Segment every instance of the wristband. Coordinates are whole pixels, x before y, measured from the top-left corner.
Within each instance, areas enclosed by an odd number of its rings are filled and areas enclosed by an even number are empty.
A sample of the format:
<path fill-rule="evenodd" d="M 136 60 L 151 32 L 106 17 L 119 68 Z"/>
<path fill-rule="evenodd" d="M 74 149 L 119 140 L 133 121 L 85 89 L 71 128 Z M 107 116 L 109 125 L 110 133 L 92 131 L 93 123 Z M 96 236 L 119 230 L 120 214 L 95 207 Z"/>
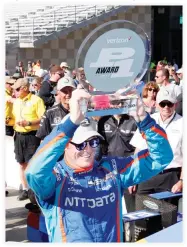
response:
<path fill-rule="evenodd" d="M 32 124 L 29 120 L 27 126 L 31 126 Z"/>

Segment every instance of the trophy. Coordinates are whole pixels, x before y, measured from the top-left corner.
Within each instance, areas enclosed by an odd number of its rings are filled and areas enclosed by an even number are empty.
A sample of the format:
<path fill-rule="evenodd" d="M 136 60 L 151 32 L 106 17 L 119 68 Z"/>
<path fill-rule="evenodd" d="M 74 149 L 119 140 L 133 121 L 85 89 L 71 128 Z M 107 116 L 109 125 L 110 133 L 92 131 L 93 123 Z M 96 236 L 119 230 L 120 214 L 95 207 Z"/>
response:
<path fill-rule="evenodd" d="M 88 102 L 85 99 L 80 102 L 82 111 L 87 117 L 120 114 L 128 114 L 129 111 L 136 110 L 137 99 L 138 97 L 136 90 L 137 83 L 139 83 L 147 71 L 150 63 L 151 55 L 151 51 L 150 42 L 147 35 L 141 27 L 134 23 L 124 20 L 114 20 L 102 24 L 89 33 L 89 34 L 82 43 L 77 54 L 75 64 L 76 70 L 80 67 L 84 67 L 86 77 L 89 83 L 94 89 L 94 91 L 89 91 L 91 98 Z"/>

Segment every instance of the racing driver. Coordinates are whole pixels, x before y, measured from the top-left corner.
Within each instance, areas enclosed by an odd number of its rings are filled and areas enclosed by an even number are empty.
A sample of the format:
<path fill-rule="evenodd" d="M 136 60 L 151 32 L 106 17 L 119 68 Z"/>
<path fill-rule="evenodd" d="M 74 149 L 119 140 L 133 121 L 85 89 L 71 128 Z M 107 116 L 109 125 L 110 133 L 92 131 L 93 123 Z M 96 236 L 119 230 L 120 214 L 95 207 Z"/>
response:
<path fill-rule="evenodd" d="M 91 124 L 80 124 L 84 118 L 80 108 L 80 100 L 84 99 L 88 100 L 91 96 L 82 89 L 76 89 L 72 94 L 70 102 L 70 116 L 62 123 L 55 127 L 51 133 L 45 138 L 30 161 L 25 173 L 27 181 L 30 187 L 36 195 L 36 198 L 45 218 L 46 226 L 50 242 L 123 242 L 122 203 L 123 189 L 149 179 L 159 173 L 170 163 L 173 158 L 173 154 L 165 132 L 145 111 L 142 102 L 138 99 L 136 111 L 128 113 L 135 118 L 138 128 L 147 142 L 149 148 L 127 158 L 121 157 L 103 158 L 99 162 L 94 160 L 94 155 L 102 137 L 92 128 Z M 64 158 L 58 162 L 58 158 L 64 153 Z"/>

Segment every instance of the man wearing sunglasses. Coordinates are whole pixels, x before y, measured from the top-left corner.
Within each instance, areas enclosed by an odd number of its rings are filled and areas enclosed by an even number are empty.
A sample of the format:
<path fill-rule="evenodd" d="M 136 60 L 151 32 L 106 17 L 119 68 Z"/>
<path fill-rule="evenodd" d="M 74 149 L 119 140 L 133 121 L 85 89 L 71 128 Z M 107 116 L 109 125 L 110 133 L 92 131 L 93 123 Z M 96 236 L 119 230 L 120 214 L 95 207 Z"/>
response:
<path fill-rule="evenodd" d="M 168 140 L 171 146 L 174 156 L 173 160 L 169 163 L 165 170 L 161 172 L 156 176 L 147 181 L 142 183 L 138 185 L 137 193 L 142 194 L 147 194 L 165 191 L 168 190 L 172 191 L 174 193 L 181 192 L 183 186 L 182 177 L 183 179 L 182 170 L 183 155 L 182 152 L 182 137 L 183 133 L 182 132 L 183 128 L 182 125 L 183 119 L 180 115 L 175 112 L 175 109 L 177 105 L 177 100 L 174 93 L 172 91 L 161 89 L 158 93 L 156 98 L 157 106 L 159 112 L 152 114 L 151 117 L 167 132 Z M 137 148 L 135 152 L 145 149 L 147 146 L 145 141 L 140 134 L 138 130 L 137 130 L 130 143 Z M 172 201 L 174 203 L 176 202 Z"/>
<path fill-rule="evenodd" d="M 55 101 L 54 95 L 51 93 L 59 80 L 64 76 L 64 72 L 62 68 L 60 66 L 54 65 L 50 68 L 49 74 L 50 72 L 50 76 L 49 80 L 47 80 L 43 81 L 39 92 L 39 97 L 42 98 L 47 109 L 53 106 Z"/>
<path fill-rule="evenodd" d="M 14 102 L 13 107 L 12 113 L 14 118 L 14 128 L 15 132 L 14 139 L 14 145 L 15 149 L 14 149 L 16 161 L 20 164 L 20 174 L 21 182 L 23 190 L 21 190 L 17 200 L 24 200 L 28 198 L 28 186 L 24 174 L 24 170 L 26 169 L 28 161 L 29 161 L 35 152 L 38 147 L 40 143 L 40 139 L 35 136 L 41 119 L 45 111 L 45 107 L 42 99 L 34 94 L 30 93 L 29 89 L 30 85 L 29 80 L 25 78 L 21 78 L 16 81 L 12 87 L 16 91 L 17 97 Z"/>
<path fill-rule="evenodd" d="M 98 162 L 94 160 L 95 153 L 100 141 L 102 138 L 99 133 L 94 130 L 91 125 L 84 124 L 80 125 L 84 118 L 81 111 L 80 102 L 83 99 L 88 100 L 91 96 L 82 89 L 77 89 L 73 91 L 70 101 L 70 116 L 62 123 L 55 127 L 51 133 L 44 140 L 30 162 L 25 174 L 29 185 L 36 195 L 39 204 L 44 215 L 50 242 L 123 242 L 123 231 L 121 203 L 124 188 L 148 179 L 162 171 L 173 158 L 172 152 L 165 133 L 145 111 L 142 102 L 139 100 L 137 104 L 137 111 L 130 113 L 135 119 L 140 130 L 147 140 L 148 146 L 148 150 L 144 150 L 134 156 L 122 157 L 105 158 Z M 64 153 L 64 157 L 61 161 L 57 162 L 62 153 Z"/>

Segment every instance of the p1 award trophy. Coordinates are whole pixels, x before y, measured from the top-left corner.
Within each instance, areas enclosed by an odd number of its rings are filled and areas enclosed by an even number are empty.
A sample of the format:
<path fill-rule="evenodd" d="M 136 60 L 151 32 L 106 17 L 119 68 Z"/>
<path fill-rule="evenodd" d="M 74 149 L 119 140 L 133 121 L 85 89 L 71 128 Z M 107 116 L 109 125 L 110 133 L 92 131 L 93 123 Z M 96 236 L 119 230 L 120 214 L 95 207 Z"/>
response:
<path fill-rule="evenodd" d="M 141 27 L 134 23 L 124 20 L 115 20 L 102 24 L 95 29 L 85 38 L 78 51 L 75 63 L 76 68 L 83 67 L 86 75 L 86 78 L 95 90 L 90 92 L 92 96 L 89 102 L 83 101 L 81 103 L 82 110 L 87 117 L 120 114 L 127 114 L 131 110 L 136 109 L 137 96 L 136 87 L 137 83 L 140 82 L 147 71 L 150 63 L 151 53 L 150 42 L 147 35 Z"/>

